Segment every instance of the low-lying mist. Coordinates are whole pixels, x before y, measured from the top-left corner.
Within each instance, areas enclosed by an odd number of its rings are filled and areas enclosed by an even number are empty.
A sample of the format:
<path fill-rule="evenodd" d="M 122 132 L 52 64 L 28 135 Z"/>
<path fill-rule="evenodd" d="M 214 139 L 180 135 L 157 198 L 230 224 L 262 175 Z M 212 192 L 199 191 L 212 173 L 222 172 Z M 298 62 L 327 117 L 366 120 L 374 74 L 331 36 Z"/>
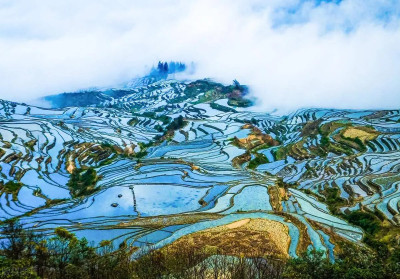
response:
<path fill-rule="evenodd" d="M 257 105 L 262 109 L 288 111 L 303 107 L 320 107 L 362 109 L 387 109 L 400 107 L 400 77 L 400 2 L 386 0 L 302 1 L 298 0 L 262 1 L 257 0 L 219 1 L 204 0 L 192 1 L 165 0 L 135 1 L 122 0 L 114 1 L 72 1 L 58 2 L 47 0 L 18 0 L 0 3 L 0 98 L 26 102 L 47 95 L 62 92 L 71 92 L 86 88 L 112 86 L 149 73 L 159 60 L 195 62 L 196 72 L 182 76 L 189 79 L 208 78 L 230 84 L 234 78 L 249 86 L 253 95 L 258 99 Z"/>

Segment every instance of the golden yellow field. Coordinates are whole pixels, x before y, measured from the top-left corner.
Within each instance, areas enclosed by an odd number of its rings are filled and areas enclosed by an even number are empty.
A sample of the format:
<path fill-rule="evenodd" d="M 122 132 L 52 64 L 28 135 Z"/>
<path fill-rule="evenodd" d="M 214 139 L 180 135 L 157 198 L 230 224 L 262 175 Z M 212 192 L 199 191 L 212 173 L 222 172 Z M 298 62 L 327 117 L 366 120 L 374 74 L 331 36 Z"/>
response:
<path fill-rule="evenodd" d="M 226 225 L 213 228 L 191 234 L 183 237 L 177 241 L 171 244 L 172 248 L 177 245 L 191 245 L 195 247 L 215 247 L 227 254 L 234 255 L 242 254 L 246 256 L 255 255 L 261 256 L 270 255 L 278 256 L 288 258 L 288 252 L 290 241 L 288 226 L 278 222 L 264 219 L 244 219 Z"/>
<path fill-rule="evenodd" d="M 353 138 L 358 138 L 364 142 L 367 141 L 375 139 L 378 135 L 379 134 L 375 131 L 371 129 L 367 129 L 364 127 L 349 127 L 343 132 L 343 136 L 345 137 L 355 139 Z"/>

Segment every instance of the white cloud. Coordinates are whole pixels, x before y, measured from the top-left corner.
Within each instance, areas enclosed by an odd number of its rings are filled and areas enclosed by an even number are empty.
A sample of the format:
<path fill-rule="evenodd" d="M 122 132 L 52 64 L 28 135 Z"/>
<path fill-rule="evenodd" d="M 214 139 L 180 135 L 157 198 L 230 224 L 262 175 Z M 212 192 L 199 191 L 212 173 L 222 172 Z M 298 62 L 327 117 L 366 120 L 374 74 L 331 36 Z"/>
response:
<path fill-rule="evenodd" d="M 259 0 L 218 1 L 206 0 L 191 1 L 167 0 L 132 1 L 125 0 L 99 1 L 9 0 L 0 4 L 0 98 L 22 101 L 27 101 L 40 96 L 95 86 L 105 86 L 119 83 L 146 72 L 150 66 L 159 60 L 171 60 L 194 61 L 197 65 L 196 78 L 209 77 L 229 83 L 235 78 L 251 87 L 252 93 L 261 100 L 260 104 L 263 108 L 289 110 L 301 107 L 372 108 L 400 108 L 400 30 L 399 25 L 400 5 L 398 1 L 346 0 L 337 4 L 324 2 L 317 5 L 316 1 L 280 0 L 263 1 Z"/>

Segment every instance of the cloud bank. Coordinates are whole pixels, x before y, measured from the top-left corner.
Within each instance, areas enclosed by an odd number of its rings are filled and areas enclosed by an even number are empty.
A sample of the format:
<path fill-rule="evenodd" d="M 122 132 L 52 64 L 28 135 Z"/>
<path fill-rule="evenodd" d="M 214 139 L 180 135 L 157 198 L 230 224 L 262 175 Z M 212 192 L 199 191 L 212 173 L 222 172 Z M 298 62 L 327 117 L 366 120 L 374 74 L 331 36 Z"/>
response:
<path fill-rule="evenodd" d="M 41 96 L 96 86 L 107 86 L 127 81 L 133 77 L 147 73 L 150 67 L 159 60 L 195 62 L 197 71 L 192 78 L 202 78 L 209 77 L 229 84 L 234 78 L 250 86 L 252 94 L 259 99 L 259 106 L 265 109 L 291 110 L 302 107 L 310 107 L 387 109 L 400 107 L 400 2 L 396 0 L 346 0 L 340 1 L 262 0 L 151 0 L 147 1 L 115 0 L 60 1 L 48 0 L 5 0 L 0 3 L 0 98 L 18 101 L 28 101 Z"/>

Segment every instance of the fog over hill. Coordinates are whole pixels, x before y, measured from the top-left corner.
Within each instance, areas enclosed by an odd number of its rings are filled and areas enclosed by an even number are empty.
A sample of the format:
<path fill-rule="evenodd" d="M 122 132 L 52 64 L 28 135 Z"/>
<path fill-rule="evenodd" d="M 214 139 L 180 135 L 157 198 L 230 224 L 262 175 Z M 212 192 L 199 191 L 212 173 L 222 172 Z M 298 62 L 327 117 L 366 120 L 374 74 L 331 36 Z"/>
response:
<path fill-rule="evenodd" d="M 293 0 L 273 1 L 246 0 L 230 1 L 177 1 L 126 1 L 80 1 L 56 2 L 48 0 L 21 0 L 17 1 L 3 1 L 0 5 L 0 98 L 27 102 L 42 96 L 64 92 L 72 92 L 91 87 L 105 87 L 114 86 L 147 73 L 157 60 L 194 62 L 197 70 L 187 77 L 193 80 L 208 77 L 229 85 L 234 78 L 250 86 L 250 92 L 259 99 L 258 105 L 263 109 L 289 111 L 303 107 L 316 107 L 366 109 L 387 109 L 399 107 L 400 37 L 399 21 L 400 1 L 347 0 L 341 1 Z"/>
<path fill-rule="evenodd" d="M 0 4 L 0 278 L 281 278 L 344 278 L 399 279 L 400 269 L 400 0 L 86 0 L 55 1 L 47 0 L 2 0 Z"/>

